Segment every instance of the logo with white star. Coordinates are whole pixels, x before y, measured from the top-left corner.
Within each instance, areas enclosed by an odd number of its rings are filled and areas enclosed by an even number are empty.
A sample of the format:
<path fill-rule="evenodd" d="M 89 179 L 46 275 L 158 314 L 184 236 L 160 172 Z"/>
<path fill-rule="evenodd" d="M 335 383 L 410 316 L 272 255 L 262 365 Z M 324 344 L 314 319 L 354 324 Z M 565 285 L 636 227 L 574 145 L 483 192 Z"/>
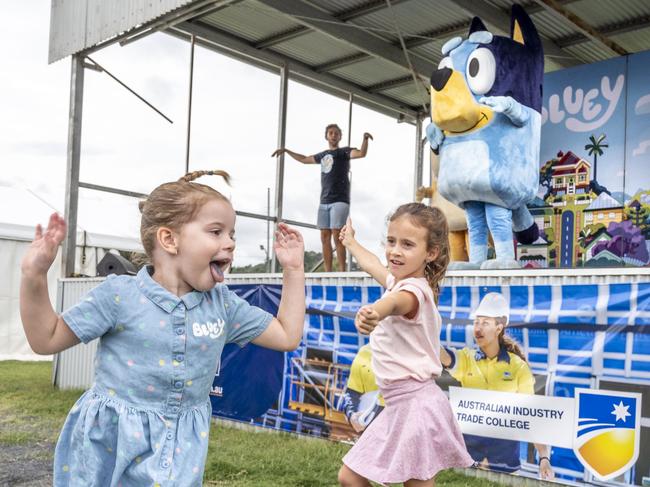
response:
<path fill-rule="evenodd" d="M 624 423 L 626 418 L 627 417 L 632 415 L 628 412 L 629 406 L 630 405 L 624 405 L 622 401 L 617 405 L 613 405 L 614 409 L 611 413 L 611 414 L 616 416 L 616 421 L 622 420 Z"/>
<path fill-rule="evenodd" d="M 633 393 L 598 390 L 576 389 L 575 433 L 573 451 L 586 469 L 600 480 L 606 481 L 620 475 L 633 466 L 637 459 L 639 452 L 641 395 Z"/>

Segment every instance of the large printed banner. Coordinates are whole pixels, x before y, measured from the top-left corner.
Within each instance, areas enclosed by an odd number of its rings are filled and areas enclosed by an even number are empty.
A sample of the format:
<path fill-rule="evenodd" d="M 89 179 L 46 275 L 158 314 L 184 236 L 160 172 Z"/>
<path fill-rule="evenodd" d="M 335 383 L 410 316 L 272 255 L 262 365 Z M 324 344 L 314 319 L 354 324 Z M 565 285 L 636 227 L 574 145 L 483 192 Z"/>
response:
<path fill-rule="evenodd" d="M 540 239 L 532 244 L 518 246 L 518 260 L 526 267 L 571 267 L 648 266 L 650 259 L 650 135 L 650 51 L 545 74 L 540 157 L 540 184 L 538 198 L 529 206 L 542 232 Z"/>
<path fill-rule="evenodd" d="M 557 480 L 586 483 L 596 478 L 608 478 L 612 485 L 640 484 L 650 476 L 650 282 L 626 281 L 619 276 L 615 284 L 531 284 L 491 286 L 444 285 L 438 307 L 443 319 L 441 344 L 458 349 L 475 349 L 470 313 L 487 293 L 499 292 L 507 299 L 510 309 L 509 334 L 521 344 L 535 379 L 535 395 L 513 394 L 496 401 L 489 394 L 506 394 L 470 389 L 453 389 L 453 379 L 445 372 L 439 383 L 457 403 L 457 417 L 467 435 L 484 435 L 483 453 L 489 455 L 492 442 L 516 439 L 514 459 L 526 475 L 537 476 L 538 461 L 532 443 L 551 444 L 551 463 Z M 354 286 L 311 285 L 307 287 L 307 311 L 303 339 L 298 350 L 285 354 L 249 345 L 243 348 L 226 346 L 211 395 L 213 414 L 276 429 L 338 440 L 353 441 L 358 436 L 345 415 L 344 406 L 354 362 L 367 372 L 369 365 L 359 351 L 368 340 L 354 328 L 353 317 L 359 306 L 376 301 L 384 290 L 379 286 Z M 242 285 L 229 287 L 249 301 L 275 314 L 282 290 L 278 285 Z M 367 418 L 376 413 L 374 401 L 362 399 L 358 408 L 369 408 Z M 599 392 L 613 396 L 609 404 L 599 405 Z M 629 398 L 643 395 L 645 402 L 628 403 Z M 611 450 L 605 458 L 597 452 Z M 365 380 L 354 380 L 356 388 Z M 633 440 L 629 436 L 634 423 Z"/>
<path fill-rule="evenodd" d="M 639 456 L 641 395 L 614 391 L 577 389 L 575 398 L 563 398 L 450 387 L 450 402 L 463 433 L 487 437 L 530 442 L 572 449 L 582 464 L 599 480 L 607 481 L 626 471 L 635 463 Z"/>

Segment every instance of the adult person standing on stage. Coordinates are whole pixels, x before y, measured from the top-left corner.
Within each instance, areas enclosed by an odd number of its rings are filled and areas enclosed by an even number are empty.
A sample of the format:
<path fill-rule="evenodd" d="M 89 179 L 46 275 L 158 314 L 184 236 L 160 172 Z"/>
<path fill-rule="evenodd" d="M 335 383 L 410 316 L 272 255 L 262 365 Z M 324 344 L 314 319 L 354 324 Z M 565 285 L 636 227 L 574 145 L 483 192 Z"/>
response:
<path fill-rule="evenodd" d="M 505 331 L 508 324 L 510 311 L 508 303 L 502 294 L 493 292 L 485 295 L 472 315 L 474 319 L 473 332 L 478 349 L 466 347 L 461 350 L 443 347 L 440 353 L 441 363 L 455 379 L 461 383 L 462 387 L 529 394 L 534 394 L 534 378 L 523 352 L 517 343 Z M 511 473 L 520 469 L 520 441 L 492 438 L 463 434 L 467 450 L 480 467 L 498 471 Z M 534 443 L 538 453 L 539 473 L 541 480 L 551 480 L 555 477 L 550 461 L 550 446 Z"/>
<path fill-rule="evenodd" d="M 363 136 L 363 141 L 360 149 L 348 147 L 338 147 L 342 137 L 342 132 L 339 126 L 335 124 L 329 124 L 325 130 L 325 135 L 329 148 L 314 155 L 306 156 L 284 148 L 277 149 L 271 156 L 276 157 L 286 152 L 294 159 L 304 164 L 321 164 L 321 190 L 320 203 L 318 211 L 317 224 L 321 234 L 322 252 L 326 272 L 332 271 L 333 252 L 332 237 L 336 249 L 338 271 L 345 271 L 346 255 L 345 248 L 339 239 L 340 230 L 345 224 L 349 215 L 350 201 L 350 181 L 349 176 L 350 160 L 365 157 L 368 149 L 368 139 L 373 140 L 372 135 L 366 132 Z"/>

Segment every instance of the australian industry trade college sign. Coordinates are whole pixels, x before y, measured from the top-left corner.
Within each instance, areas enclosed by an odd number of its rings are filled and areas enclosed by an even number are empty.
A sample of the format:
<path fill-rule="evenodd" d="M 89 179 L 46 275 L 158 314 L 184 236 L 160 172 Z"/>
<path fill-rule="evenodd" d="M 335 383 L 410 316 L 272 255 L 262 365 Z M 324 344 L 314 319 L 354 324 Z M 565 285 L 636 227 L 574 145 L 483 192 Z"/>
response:
<path fill-rule="evenodd" d="M 525 418 L 548 418 L 561 420 L 566 411 L 556 409 L 534 408 L 523 406 L 514 406 L 506 404 L 496 404 L 492 402 L 461 400 L 458 405 L 459 411 L 457 415 L 459 421 L 465 421 L 492 426 L 530 430 L 530 420 L 518 419 L 512 417 Z M 494 416 L 485 416 L 481 414 L 469 413 L 463 411 L 477 411 L 489 413 L 498 413 L 503 415 L 514 416 L 509 418 Z"/>
<path fill-rule="evenodd" d="M 576 398 L 551 397 L 450 387 L 450 401 L 463 433 L 496 438 L 530 442 L 572 449 L 585 468 L 602 481 L 614 478 L 627 470 L 636 462 L 639 453 L 641 394 L 599 390 L 576 389 Z"/>

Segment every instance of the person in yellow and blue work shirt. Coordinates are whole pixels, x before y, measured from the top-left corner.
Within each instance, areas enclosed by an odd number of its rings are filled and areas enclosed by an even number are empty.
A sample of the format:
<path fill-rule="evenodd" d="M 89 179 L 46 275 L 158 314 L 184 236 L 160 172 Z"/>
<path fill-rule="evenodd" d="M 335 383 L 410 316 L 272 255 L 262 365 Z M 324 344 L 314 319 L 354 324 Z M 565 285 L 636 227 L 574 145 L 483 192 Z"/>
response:
<path fill-rule="evenodd" d="M 534 379 L 524 354 L 517 343 L 505 333 L 509 320 L 509 306 L 502 294 L 489 292 L 481 301 L 478 308 L 472 314 L 474 336 L 478 349 L 466 347 L 461 350 L 446 348 L 441 349 L 441 361 L 452 377 L 459 381 L 463 387 L 517 393 L 534 394 Z M 516 441 L 469 435 L 464 435 L 467 450 L 480 467 L 503 472 L 514 472 L 520 468 L 520 443 Z M 539 472 L 542 479 L 554 479 L 554 474 L 550 461 L 550 449 L 547 445 L 535 444 L 539 457 Z"/>
<path fill-rule="evenodd" d="M 345 414 L 352 427 L 358 432 L 362 432 L 383 409 L 385 404 L 383 398 L 379 392 L 374 373 L 371 368 L 371 353 L 370 346 L 367 344 L 360 348 L 352 363 L 343 405 Z"/>

